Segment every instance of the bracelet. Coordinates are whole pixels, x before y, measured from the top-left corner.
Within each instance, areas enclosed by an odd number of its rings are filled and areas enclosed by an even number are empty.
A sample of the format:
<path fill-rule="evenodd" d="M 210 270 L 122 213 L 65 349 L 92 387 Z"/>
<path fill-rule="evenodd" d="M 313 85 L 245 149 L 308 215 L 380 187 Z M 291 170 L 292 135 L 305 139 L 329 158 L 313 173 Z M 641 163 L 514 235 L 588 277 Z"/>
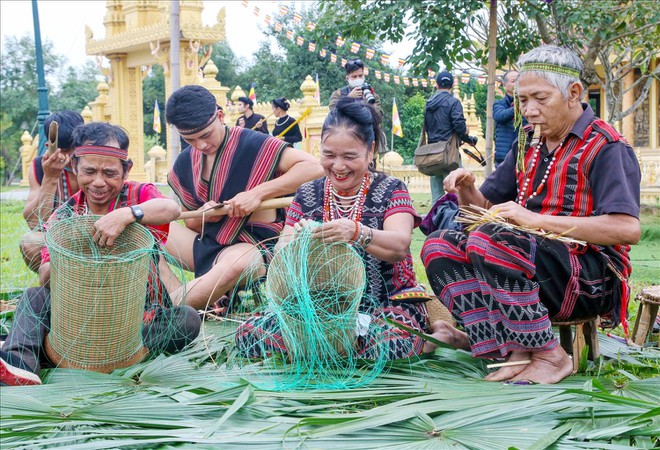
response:
<path fill-rule="evenodd" d="M 366 236 L 362 242 L 361 245 L 363 249 L 365 249 L 371 244 L 373 237 L 373 228 L 367 227 L 367 232 Z"/>
<path fill-rule="evenodd" d="M 358 221 L 359 227 L 359 235 L 355 241 L 355 245 L 357 246 L 361 246 L 361 242 L 363 238 L 364 234 L 364 227 L 361 222 L 360 224 Z"/>
<path fill-rule="evenodd" d="M 355 231 L 352 237 L 352 238 L 348 241 L 354 243 L 358 237 L 359 233 L 359 225 L 357 221 L 354 221 L 355 225 Z"/>

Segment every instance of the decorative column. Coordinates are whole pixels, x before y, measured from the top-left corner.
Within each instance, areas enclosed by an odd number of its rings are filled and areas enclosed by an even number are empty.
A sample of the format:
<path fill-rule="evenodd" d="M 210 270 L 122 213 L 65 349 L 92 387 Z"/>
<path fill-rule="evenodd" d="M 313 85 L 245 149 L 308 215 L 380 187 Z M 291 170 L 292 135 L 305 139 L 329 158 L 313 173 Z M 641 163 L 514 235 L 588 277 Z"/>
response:
<path fill-rule="evenodd" d="M 144 171 L 144 132 L 143 119 L 141 114 L 143 101 L 142 92 L 142 72 L 141 67 L 129 67 L 126 60 L 126 54 L 119 53 L 106 56 L 111 63 L 112 80 L 110 84 L 110 96 L 113 100 L 111 105 L 112 122 L 116 124 L 122 124 L 128 133 L 130 139 L 129 156 L 134 164 L 129 176 L 131 180 L 143 182 L 147 180 L 147 175 Z"/>
<path fill-rule="evenodd" d="M 320 152 L 321 134 L 323 123 L 329 111 L 328 106 L 324 106 L 318 105 L 318 101 L 314 97 L 316 90 L 316 83 L 309 74 L 300 86 L 300 90 L 304 93 L 301 106 L 302 112 L 310 107 L 311 113 L 299 123 L 301 130 L 305 129 L 303 140 L 301 144 L 301 149 L 319 158 Z"/>

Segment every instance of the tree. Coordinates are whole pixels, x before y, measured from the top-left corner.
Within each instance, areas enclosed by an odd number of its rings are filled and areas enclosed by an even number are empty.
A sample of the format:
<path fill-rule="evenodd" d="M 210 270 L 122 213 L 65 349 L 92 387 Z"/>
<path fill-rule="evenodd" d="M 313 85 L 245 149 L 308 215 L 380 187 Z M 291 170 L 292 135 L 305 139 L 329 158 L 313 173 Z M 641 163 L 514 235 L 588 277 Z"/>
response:
<path fill-rule="evenodd" d="M 142 85 L 143 101 L 143 123 L 144 134 L 146 138 L 145 143 L 153 143 L 163 145 L 165 141 L 164 121 L 161 125 L 163 131 L 160 136 L 153 130 L 153 119 L 155 103 L 157 99 L 161 113 L 161 121 L 163 121 L 165 116 L 165 80 L 162 66 L 158 65 L 154 65 L 143 81 Z"/>
<path fill-rule="evenodd" d="M 404 137 L 395 141 L 395 151 L 401 155 L 404 159 L 404 164 L 412 164 L 415 150 L 417 147 L 423 123 L 426 99 L 419 91 L 406 100 L 401 107 L 400 115 Z"/>
<path fill-rule="evenodd" d="M 657 58 L 660 39 L 660 3 L 656 1 L 630 0 L 600 1 L 552 1 L 540 6 L 528 0 L 524 5 L 527 15 L 536 21 L 538 31 L 544 42 L 567 46 L 573 49 L 583 58 L 584 66 L 582 77 L 583 83 L 587 86 L 594 84 L 603 88 L 608 109 L 608 122 L 615 122 L 634 112 L 647 97 L 651 84 L 660 77 L 660 64 L 651 72 L 650 65 L 652 59 Z M 635 102 L 624 111 L 622 107 L 624 95 L 629 92 L 635 92 Z M 634 81 L 624 87 L 624 78 L 634 74 Z M 602 76 L 597 73 L 596 66 L 599 61 L 602 65 Z"/>
<path fill-rule="evenodd" d="M 50 107 L 52 111 L 62 110 L 66 109 L 80 112 L 91 101 L 98 95 L 96 87 L 100 79 L 101 74 L 96 64 L 92 60 L 87 60 L 81 68 L 77 68 L 69 66 L 64 79 L 56 90 L 56 95 L 52 95 L 50 99 Z"/>
<path fill-rule="evenodd" d="M 0 138 L 1 154 L 5 161 L 5 181 L 8 181 L 19 157 L 20 137 L 25 129 L 35 135 L 36 116 L 38 109 L 36 62 L 34 39 L 27 34 L 21 37 L 9 36 L 4 38 L 4 45 L 2 51 L 2 63 L 0 67 L 0 96 L 4 118 Z M 54 74 L 55 69 L 66 63 L 66 59 L 54 53 L 52 42 L 46 40 L 43 44 L 44 69 L 47 80 L 47 86 L 52 94 L 52 86 L 48 81 L 48 77 Z"/>
<path fill-rule="evenodd" d="M 610 121 L 616 121 L 633 112 L 646 98 L 651 84 L 660 74 L 660 66 L 651 72 L 649 63 L 657 54 L 657 44 L 660 40 L 660 8 L 657 1 L 628 0 L 595 1 L 587 0 L 498 0 L 497 62 L 499 67 L 515 62 L 521 54 L 541 43 L 567 45 L 583 57 L 585 67 L 583 78 L 584 85 L 597 84 L 604 88 Z M 456 0 L 449 2 L 440 2 L 433 0 L 376 0 L 366 3 L 360 0 L 340 0 L 321 4 L 322 12 L 319 20 L 318 39 L 327 41 L 335 38 L 334 32 L 356 39 L 377 38 L 400 42 L 404 37 L 416 41 L 416 46 L 408 61 L 413 68 L 412 73 L 423 73 L 427 68 L 436 69 L 441 61 L 448 69 L 457 64 L 484 66 L 486 62 L 487 34 L 486 30 L 488 2 L 469 0 Z M 636 89 L 636 102 L 624 112 L 621 108 L 623 94 L 631 89 Z M 636 68 L 639 72 L 635 82 L 627 88 L 621 88 L 623 78 Z M 595 71 L 597 60 L 603 64 L 604 72 L 601 77 Z"/>

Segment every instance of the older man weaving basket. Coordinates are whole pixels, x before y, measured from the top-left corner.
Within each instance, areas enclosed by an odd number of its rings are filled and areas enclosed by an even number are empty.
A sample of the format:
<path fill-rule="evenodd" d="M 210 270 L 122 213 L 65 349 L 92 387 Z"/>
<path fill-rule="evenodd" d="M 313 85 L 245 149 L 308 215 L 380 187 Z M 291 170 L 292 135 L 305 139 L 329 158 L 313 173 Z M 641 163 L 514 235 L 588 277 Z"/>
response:
<path fill-rule="evenodd" d="M 80 189 L 66 204 L 57 209 L 49 221 L 47 239 L 52 251 L 44 250 L 40 270 L 41 288 L 29 288 L 19 302 L 13 325 L 0 353 L 0 382 L 7 385 L 41 384 L 38 374 L 41 364 L 52 364 L 102 371 L 107 371 L 139 361 L 146 352 L 178 351 L 193 340 L 199 332 L 200 320 L 196 310 L 187 306 L 171 308 L 167 291 L 176 287 L 175 278 L 158 276 L 147 282 L 147 276 L 161 273 L 167 266 L 158 260 L 158 252 L 153 250 L 154 236 L 158 244 L 166 239 L 170 222 L 178 217 L 180 209 L 174 201 L 161 195 L 153 185 L 126 181 L 132 164 L 128 157 L 129 138 L 121 128 L 103 123 L 92 123 L 78 127 L 74 132 L 75 151 L 73 165 Z M 118 278 L 116 273 L 146 254 L 145 267 Z M 129 232 L 144 238 L 144 229 L 134 223 L 143 223 L 153 236 L 147 233 L 141 248 L 133 242 L 124 242 Z M 72 274 L 80 261 L 89 261 L 88 271 L 67 278 L 65 274 Z M 70 233 L 62 233 L 62 224 L 73 225 Z M 69 263 L 60 257 L 63 250 L 69 252 Z M 126 323 L 133 323 L 133 328 L 124 333 Z M 101 217 L 91 221 L 90 214 Z M 138 272 L 145 274 L 140 281 Z"/>

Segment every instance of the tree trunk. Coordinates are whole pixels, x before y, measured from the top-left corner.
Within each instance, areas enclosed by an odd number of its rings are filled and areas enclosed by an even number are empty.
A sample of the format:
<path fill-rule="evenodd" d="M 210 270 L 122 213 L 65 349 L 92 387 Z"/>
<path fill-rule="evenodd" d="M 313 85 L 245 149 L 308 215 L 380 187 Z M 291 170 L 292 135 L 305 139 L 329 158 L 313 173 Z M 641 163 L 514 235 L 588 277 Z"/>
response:
<path fill-rule="evenodd" d="M 485 149 L 487 165 L 485 171 L 486 177 L 493 171 L 493 142 L 494 130 L 493 107 L 495 95 L 496 50 L 497 46 L 497 0 L 490 0 L 489 31 L 488 77 L 487 103 L 486 114 L 486 126 Z"/>

